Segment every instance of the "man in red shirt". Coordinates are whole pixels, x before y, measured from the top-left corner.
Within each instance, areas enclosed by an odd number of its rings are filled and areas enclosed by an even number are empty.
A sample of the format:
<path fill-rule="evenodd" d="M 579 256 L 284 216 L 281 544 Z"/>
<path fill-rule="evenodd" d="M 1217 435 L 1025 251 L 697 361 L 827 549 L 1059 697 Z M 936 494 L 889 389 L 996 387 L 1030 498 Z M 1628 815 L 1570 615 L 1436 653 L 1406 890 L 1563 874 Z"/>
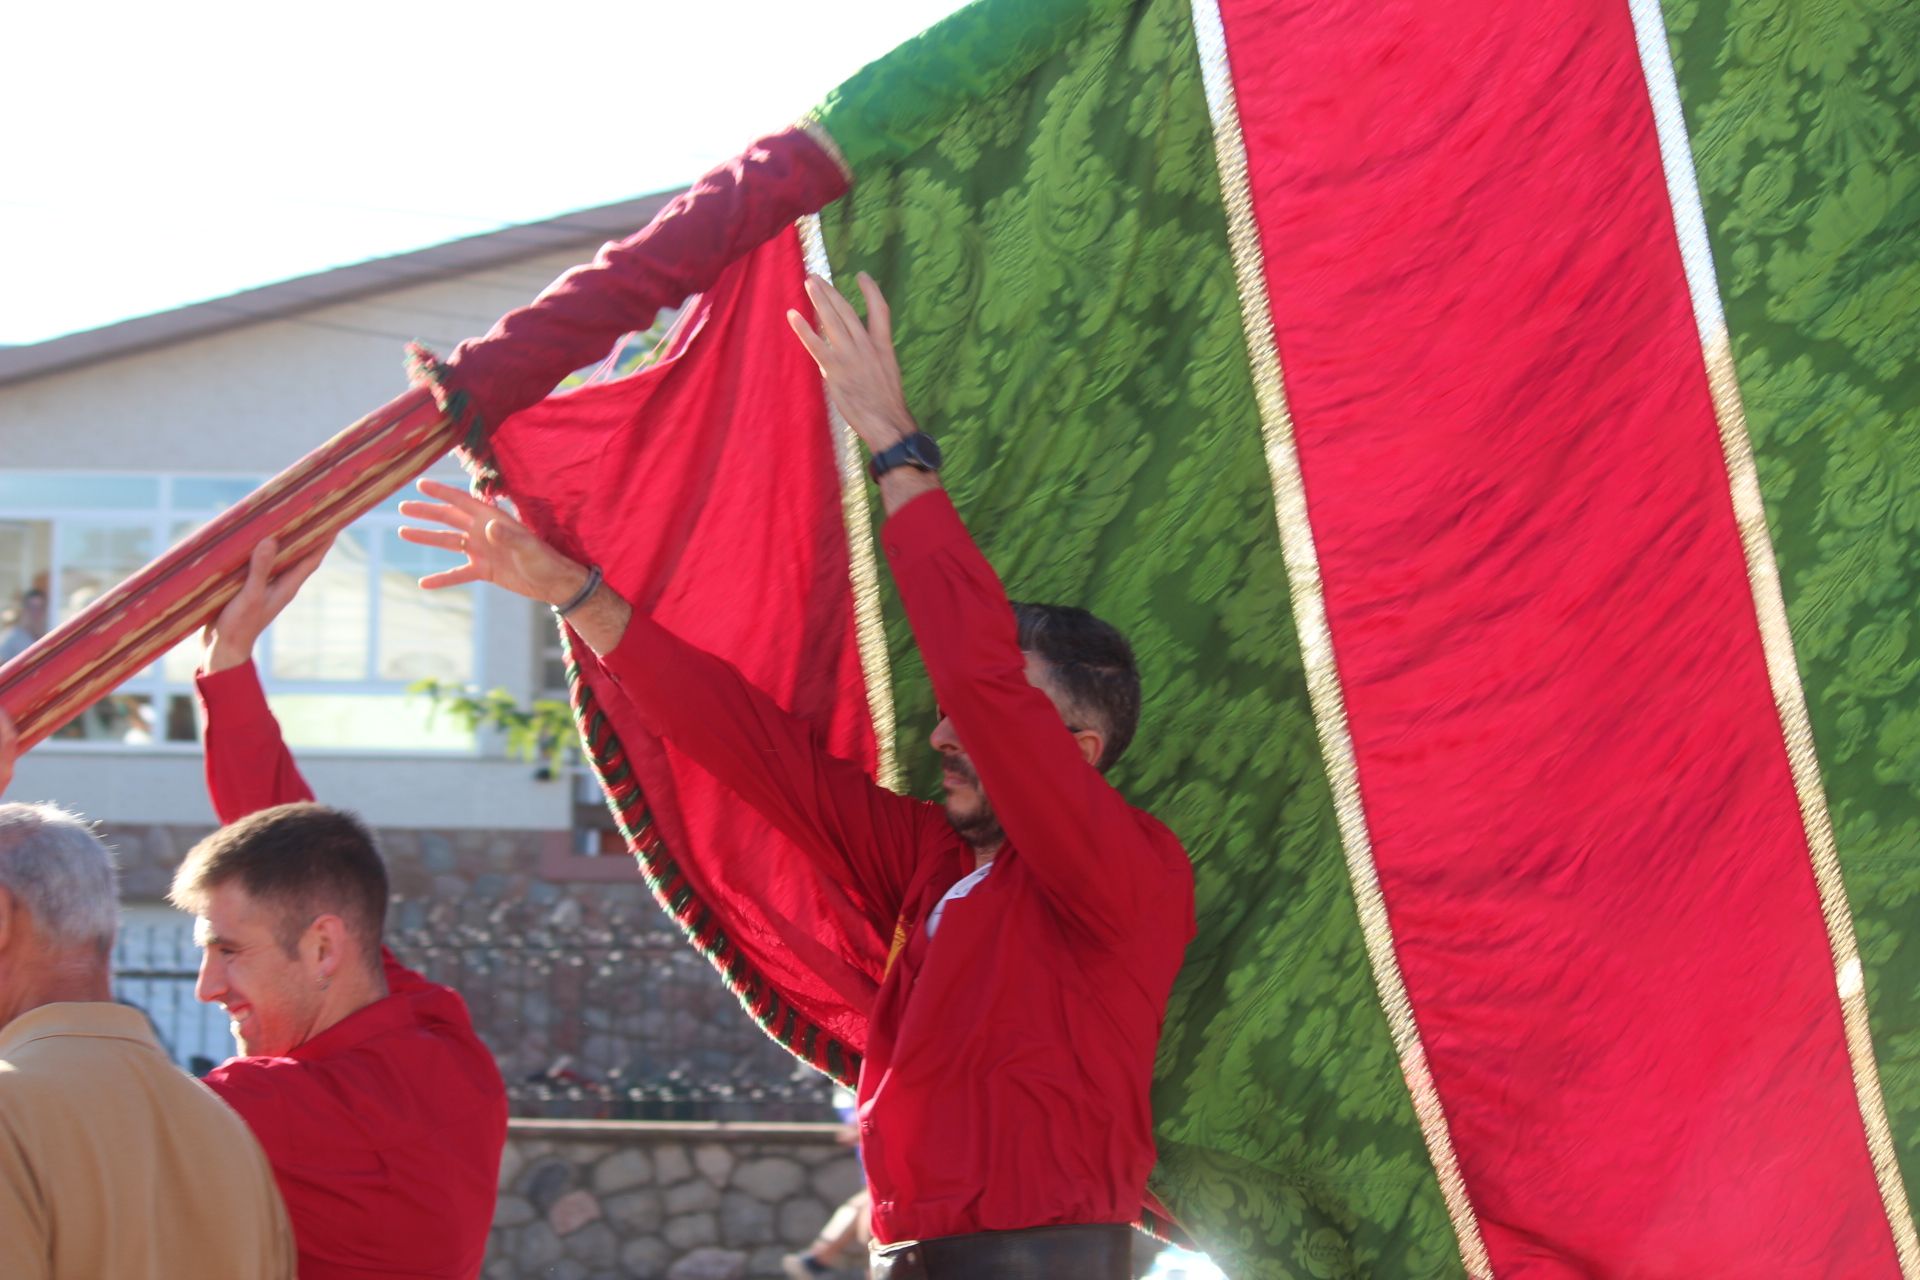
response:
<path fill-rule="evenodd" d="M 1130 651 L 1115 629 L 1079 609 L 1010 604 L 940 486 L 937 453 L 907 411 L 882 297 L 863 275 L 870 327 L 824 281 L 809 281 L 820 328 L 792 318 L 840 411 L 869 447 L 888 517 L 883 542 L 944 716 L 930 739 L 944 760 L 945 806 L 905 798 L 879 787 L 720 659 L 680 641 L 510 517 L 446 485 L 421 484 L 438 503 L 404 503 L 402 513 L 448 527 L 403 530 L 403 538 L 467 554 L 465 565 L 422 580 L 428 588 L 484 579 L 555 607 L 596 653 L 645 723 L 754 805 L 802 848 L 814 873 L 831 878 L 897 948 L 871 1013 L 859 1092 L 861 1137 L 873 1209 L 876 1275 L 903 1277 L 1123 1277 L 1154 1151 L 1148 1086 L 1167 996 L 1193 929 L 1192 869 L 1177 838 L 1149 815 L 1130 807 L 1102 776 L 1134 734 L 1140 690 Z"/>
<path fill-rule="evenodd" d="M 301 1280 L 367 1280 L 398 1277 L 470 1280 L 481 1268 L 494 1209 L 507 1109 L 501 1076 L 458 994 L 400 965 L 381 942 L 388 893 L 385 869 L 367 830 L 353 815 L 315 804 L 281 737 L 249 658 L 255 639 L 318 562 L 318 554 L 270 582 L 271 541 L 256 549 L 246 585 L 213 626 L 199 690 L 205 711 L 207 776 L 214 807 L 225 826 L 192 849 L 177 872 L 169 897 L 194 916 L 203 957 L 196 995 L 226 1008 L 242 1054 L 218 1067 L 204 1081 L 243 1117 L 266 1153 L 293 1224 Z"/>

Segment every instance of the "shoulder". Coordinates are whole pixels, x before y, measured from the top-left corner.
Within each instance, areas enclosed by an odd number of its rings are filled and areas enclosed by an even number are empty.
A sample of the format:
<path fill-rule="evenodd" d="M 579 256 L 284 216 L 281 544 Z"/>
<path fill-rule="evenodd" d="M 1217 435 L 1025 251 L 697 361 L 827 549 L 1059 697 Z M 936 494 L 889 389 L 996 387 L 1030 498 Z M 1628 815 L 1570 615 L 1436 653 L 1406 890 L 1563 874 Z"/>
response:
<path fill-rule="evenodd" d="M 1171 881 L 1182 882 L 1191 887 L 1193 876 L 1191 860 L 1180 839 L 1169 827 L 1149 812 L 1129 805 L 1129 813 L 1152 871 L 1166 876 Z"/>
<path fill-rule="evenodd" d="M 262 1144 L 269 1144 L 279 1133 L 288 1114 L 309 1112 L 319 1092 L 305 1063 L 287 1057 L 241 1057 L 228 1060 L 205 1076 L 201 1083 L 242 1118 Z"/>

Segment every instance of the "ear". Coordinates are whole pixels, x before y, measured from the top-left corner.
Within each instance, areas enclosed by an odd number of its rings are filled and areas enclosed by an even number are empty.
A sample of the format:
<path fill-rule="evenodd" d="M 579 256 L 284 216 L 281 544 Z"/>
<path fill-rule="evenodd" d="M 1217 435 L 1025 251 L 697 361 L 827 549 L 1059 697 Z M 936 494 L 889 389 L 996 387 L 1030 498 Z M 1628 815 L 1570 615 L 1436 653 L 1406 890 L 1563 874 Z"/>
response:
<path fill-rule="evenodd" d="M 19 926 L 16 922 L 16 912 L 17 902 L 10 890 L 0 886 L 0 952 L 4 952 L 19 934 Z"/>
<path fill-rule="evenodd" d="M 1086 763 L 1097 768 L 1105 747 L 1104 735 L 1097 729 L 1088 728 L 1073 731 L 1074 738 Z"/>
<path fill-rule="evenodd" d="M 311 960 L 320 977 L 330 980 L 339 973 L 351 951 L 352 941 L 345 920 L 336 914 L 328 913 L 319 916 L 309 925 L 305 942 L 312 947 Z"/>

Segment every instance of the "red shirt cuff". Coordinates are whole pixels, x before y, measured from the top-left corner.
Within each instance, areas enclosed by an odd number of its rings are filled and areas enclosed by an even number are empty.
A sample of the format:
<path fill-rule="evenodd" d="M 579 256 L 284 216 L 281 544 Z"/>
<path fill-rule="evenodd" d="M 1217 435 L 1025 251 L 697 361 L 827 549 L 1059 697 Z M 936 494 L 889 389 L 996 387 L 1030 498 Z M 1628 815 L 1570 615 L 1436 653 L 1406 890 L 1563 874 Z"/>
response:
<path fill-rule="evenodd" d="M 197 671 L 195 677 L 196 689 L 202 704 L 210 713 L 217 707 L 223 723 L 237 724 L 253 717 L 270 716 L 270 710 L 254 663 L 250 660 L 216 672 Z"/>
<path fill-rule="evenodd" d="M 924 559 L 957 542 L 971 544 L 970 536 L 945 490 L 933 490 L 912 499 L 887 519 L 882 529 L 881 540 L 889 562 L 897 573 L 902 569 Z"/>

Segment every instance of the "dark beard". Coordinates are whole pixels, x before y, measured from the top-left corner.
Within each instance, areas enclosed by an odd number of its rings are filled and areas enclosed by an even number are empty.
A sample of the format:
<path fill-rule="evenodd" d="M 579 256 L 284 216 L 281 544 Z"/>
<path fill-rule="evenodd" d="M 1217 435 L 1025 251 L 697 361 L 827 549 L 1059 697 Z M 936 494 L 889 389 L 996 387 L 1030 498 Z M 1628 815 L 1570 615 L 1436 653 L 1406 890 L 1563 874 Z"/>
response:
<path fill-rule="evenodd" d="M 950 824 L 965 844 L 977 851 L 995 848 L 1004 841 L 1005 835 L 975 772 L 964 763 L 954 759 L 946 764 L 969 784 L 979 798 L 978 809 L 964 817 L 956 815 L 950 802 L 944 808 Z"/>
<path fill-rule="evenodd" d="M 1005 834 L 992 809 L 983 799 L 979 809 L 965 817 L 956 816 L 951 807 L 947 807 L 946 814 L 950 824 L 965 844 L 977 851 L 995 848 L 1004 841 Z"/>

